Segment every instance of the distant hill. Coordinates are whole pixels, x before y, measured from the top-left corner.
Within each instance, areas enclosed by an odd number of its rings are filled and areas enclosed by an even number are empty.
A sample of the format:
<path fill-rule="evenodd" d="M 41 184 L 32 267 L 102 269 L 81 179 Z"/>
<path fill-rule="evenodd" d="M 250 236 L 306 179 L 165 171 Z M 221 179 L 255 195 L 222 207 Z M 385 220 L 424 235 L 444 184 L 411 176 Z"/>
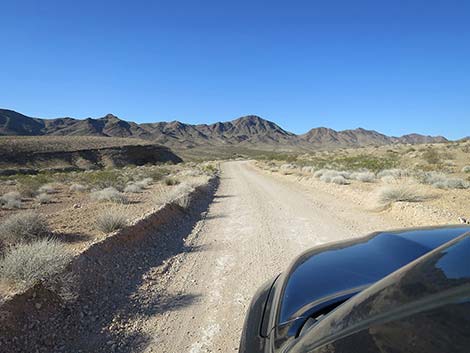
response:
<path fill-rule="evenodd" d="M 388 136 L 372 130 L 359 129 L 338 131 L 326 127 L 315 128 L 304 134 L 298 135 L 289 132 L 272 122 L 253 115 L 241 117 L 233 121 L 194 125 L 182 123 L 178 121 L 149 123 L 139 124 L 122 120 L 111 114 L 98 118 L 76 119 L 67 117 L 54 119 L 44 119 L 29 117 L 14 111 L 0 108 L 0 135 L 35 136 L 49 135 L 56 136 L 95 136 L 136 138 L 148 140 L 171 147 L 184 148 L 191 148 L 208 146 L 221 147 L 234 146 L 264 150 L 277 149 L 296 149 L 309 150 L 315 148 L 357 147 L 369 145 L 383 145 L 397 143 L 435 143 L 448 141 L 444 136 L 427 136 L 413 133 L 399 137 Z"/>

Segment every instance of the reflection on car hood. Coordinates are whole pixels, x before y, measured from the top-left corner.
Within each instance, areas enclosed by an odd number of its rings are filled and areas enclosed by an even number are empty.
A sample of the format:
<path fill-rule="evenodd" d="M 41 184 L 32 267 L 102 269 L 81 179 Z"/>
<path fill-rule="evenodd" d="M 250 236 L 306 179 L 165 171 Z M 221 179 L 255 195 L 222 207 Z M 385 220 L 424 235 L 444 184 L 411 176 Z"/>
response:
<path fill-rule="evenodd" d="M 441 245 L 468 231 L 470 227 L 440 227 L 376 233 L 366 237 L 351 241 L 313 249 L 300 256 L 291 266 L 286 277 L 278 320 L 279 325 L 300 316 L 309 304 L 322 298 L 334 295 L 336 293 L 345 292 L 354 288 L 363 288 L 378 281 L 387 275 Z"/>

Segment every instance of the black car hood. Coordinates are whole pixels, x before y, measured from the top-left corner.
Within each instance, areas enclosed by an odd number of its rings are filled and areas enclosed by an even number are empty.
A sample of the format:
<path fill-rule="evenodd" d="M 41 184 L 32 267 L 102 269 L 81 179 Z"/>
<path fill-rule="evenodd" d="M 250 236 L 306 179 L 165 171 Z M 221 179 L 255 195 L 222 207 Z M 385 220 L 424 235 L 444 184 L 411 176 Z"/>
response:
<path fill-rule="evenodd" d="M 405 230 L 375 233 L 363 238 L 313 249 L 300 256 L 290 267 L 285 276 L 277 317 L 276 325 L 282 325 L 305 315 L 312 307 L 332 297 L 339 296 L 349 297 L 353 295 L 398 269 L 430 251 L 468 231 L 470 227 L 446 227 Z"/>

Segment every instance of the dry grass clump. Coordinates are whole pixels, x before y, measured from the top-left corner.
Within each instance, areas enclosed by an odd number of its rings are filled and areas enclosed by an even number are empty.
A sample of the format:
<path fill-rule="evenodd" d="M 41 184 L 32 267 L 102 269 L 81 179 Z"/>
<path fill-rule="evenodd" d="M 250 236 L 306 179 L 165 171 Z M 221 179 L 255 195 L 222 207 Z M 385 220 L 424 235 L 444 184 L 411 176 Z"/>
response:
<path fill-rule="evenodd" d="M 437 188 L 444 189 L 465 189 L 470 188 L 470 183 L 462 179 L 458 178 L 452 178 L 447 176 L 446 174 L 434 172 L 425 172 L 417 175 L 417 178 L 420 183 L 425 184 L 431 185 Z"/>
<path fill-rule="evenodd" d="M 47 238 L 28 243 L 22 243 L 9 248 L 5 255 L 0 260 L 0 280 L 4 283 L 18 291 L 23 291 L 41 282 L 47 281 L 56 275 L 62 272 L 66 265 L 70 262 L 72 255 L 67 249 L 65 245 L 54 239 Z"/>
<path fill-rule="evenodd" d="M 52 198 L 49 194 L 45 193 L 40 193 L 42 194 L 38 194 L 35 199 L 41 204 L 47 204 L 52 203 Z"/>
<path fill-rule="evenodd" d="M 181 182 L 177 179 L 172 177 L 166 177 L 164 180 L 165 185 L 172 186 L 179 184 Z"/>
<path fill-rule="evenodd" d="M 110 187 L 91 193 L 91 197 L 93 200 L 100 201 L 107 201 L 116 203 L 127 204 L 129 201 L 127 197 L 122 193 L 113 187 Z"/>
<path fill-rule="evenodd" d="M 8 209 L 21 208 L 21 196 L 19 192 L 9 192 L 0 197 L 0 206 L 3 208 Z"/>
<path fill-rule="evenodd" d="M 206 175 L 200 175 L 191 178 L 184 182 L 190 186 L 194 189 L 203 185 L 207 184 L 210 178 L 210 176 Z"/>
<path fill-rule="evenodd" d="M 380 180 L 385 183 L 387 184 L 391 184 L 396 182 L 397 180 L 396 178 L 390 175 L 386 175 L 388 176 L 382 176 Z"/>
<path fill-rule="evenodd" d="M 343 177 L 344 176 L 339 175 L 332 178 L 331 179 L 331 183 L 337 184 L 340 185 L 345 185 L 349 184 L 348 180 Z"/>
<path fill-rule="evenodd" d="M 322 181 L 328 183 L 332 183 L 344 185 L 345 184 L 349 184 L 347 180 L 351 178 L 352 173 L 345 171 L 339 171 L 326 169 L 322 169 L 314 173 L 314 177 L 318 178 Z"/>
<path fill-rule="evenodd" d="M 280 167 L 280 170 L 282 174 L 287 175 L 292 174 L 293 172 L 296 168 L 296 166 L 292 164 L 288 163 L 284 164 L 283 163 Z"/>
<path fill-rule="evenodd" d="M 40 194 L 51 194 L 56 193 L 56 186 L 53 184 L 45 184 L 38 188 L 37 192 Z"/>
<path fill-rule="evenodd" d="M 424 197 L 420 194 L 414 189 L 409 186 L 405 185 L 399 185 L 395 186 L 389 186 L 382 188 L 379 192 L 379 202 L 383 204 L 388 204 L 399 201 L 406 202 L 418 202 L 423 201 Z"/>
<path fill-rule="evenodd" d="M 153 179 L 149 177 L 137 181 L 134 183 L 140 186 L 144 189 L 149 187 L 153 183 Z"/>
<path fill-rule="evenodd" d="M 84 185 L 76 183 L 75 183 L 71 185 L 69 189 L 73 192 L 85 192 L 88 188 Z"/>
<path fill-rule="evenodd" d="M 352 178 L 354 178 L 354 179 L 362 182 L 369 183 L 374 182 L 376 179 L 376 177 L 374 173 L 367 171 L 363 172 L 353 173 Z"/>
<path fill-rule="evenodd" d="M 464 173 L 470 173 L 470 166 L 464 166 L 461 171 Z"/>
<path fill-rule="evenodd" d="M 127 214 L 125 210 L 121 209 L 113 208 L 115 209 L 108 209 L 101 213 L 96 219 L 95 223 L 98 229 L 102 232 L 107 234 L 123 228 L 127 225 L 129 221 Z"/>
<path fill-rule="evenodd" d="M 303 172 L 301 173 L 308 174 L 313 174 L 315 172 L 315 168 L 311 166 L 305 166 L 303 167 L 302 167 L 301 171 Z"/>
<path fill-rule="evenodd" d="M 142 193 L 143 191 L 143 187 L 139 184 L 130 182 L 124 189 L 124 192 L 127 193 Z"/>
<path fill-rule="evenodd" d="M 46 220 L 40 215 L 32 211 L 25 211 L 9 216 L 0 226 L 0 240 L 6 244 L 14 244 L 22 242 L 29 242 L 49 236 L 50 230 Z"/>
<path fill-rule="evenodd" d="M 396 179 L 410 176 L 410 172 L 406 170 L 400 169 L 395 169 L 397 168 L 393 169 L 385 169 L 377 173 L 377 178 L 381 179 L 385 177 L 392 177 Z"/>
<path fill-rule="evenodd" d="M 195 189 L 192 186 L 186 183 L 182 183 L 172 188 L 165 187 L 167 188 L 160 188 L 155 197 L 155 203 L 158 205 L 163 205 L 167 204 L 174 203 L 178 205 L 183 208 L 187 208 L 187 205 L 189 205 L 189 201 L 184 199 L 187 196 Z"/>

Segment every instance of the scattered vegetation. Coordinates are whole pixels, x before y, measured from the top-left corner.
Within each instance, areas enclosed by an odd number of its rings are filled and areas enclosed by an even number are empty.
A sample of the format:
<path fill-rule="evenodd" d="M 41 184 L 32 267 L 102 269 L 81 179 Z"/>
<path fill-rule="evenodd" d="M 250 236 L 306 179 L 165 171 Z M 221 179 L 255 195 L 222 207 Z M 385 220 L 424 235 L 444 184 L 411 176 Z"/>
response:
<path fill-rule="evenodd" d="M 62 272 L 67 264 L 69 263 L 72 257 L 71 253 L 67 250 L 66 246 L 54 239 L 46 238 L 27 243 L 20 243 L 8 249 L 6 253 L 0 261 L 0 280 L 16 290 L 21 291 L 25 290 L 35 285 L 40 282 L 44 282 L 49 280 L 54 276 Z"/>
<path fill-rule="evenodd" d="M 37 192 L 40 194 L 52 194 L 56 192 L 56 187 L 52 184 L 45 184 L 38 188 Z"/>
<path fill-rule="evenodd" d="M 363 172 L 354 173 L 352 176 L 353 178 L 359 181 L 369 183 L 374 182 L 376 179 L 376 177 L 374 173 L 367 171 Z"/>
<path fill-rule="evenodd" d="M 155 197 L 155 203 L 158 205 L 162 205 L 167 204 L 174 203 L 178 205 L 183 208 L 187 208 L 189 204 L 190 199 L 184 199 L 184 197 L 190 194 L 194 189 L 192 186 L 186 183 L 181 183 L 176 186 L 169 188 L 170 187 L 161 188 Z"/>
<path fill-rule="evenodd" d="M 470 188 L 470 183 L 462 179 L 458 178 L 453 178 L 446 175 L 442 173 L 432 172 L 423 172 L 416 175 L 417 180 L 421 183 L 431 185 L 437 188 L 444 189 L 465 189 Z"/>
<path fill-rule="evenodd" d="M 1 197 L 0 198 L 0 205 L 2 208 L 9 209 L 13 209 L 17 208 L 17 209 L 21 208 L 21 196 L 19 192 L 12 191 L 5 194 Z"/>
<path fill-rule="evenodd" d="M 96 220 L 96 225 L 99 230 L 104 233 L 110 233 L 116 231 L 125 227 L 128 223 L 128 218 L 126 210 L 122 209 L 114 208 L 106 210 L 99 215 Z"/>
<path fill-rule="evenodd" d="M 41 204 L 47 204 L 52 203 L 52 199 L 51 195 L 50 195 L 46 193 L 41 193 L 36 196 L 36 200 Z"/>
<path fill-rule="evenodd" d="M 141 185 L 141 184 L 131 182 L 124 188 L 124 192 L 127 193 L 141 193 L 143 192 L 143 188 Z"/>
<path fill-rule="evenodd" d="M 70 191 L 75 192 L 83 192 L 87 191 L 88 188 L 81 184 L 75 183 L 70 186 Z"/>
<path fill-rule="evenodd" d="M 42 238 L 48 237 L 50 234 L 50 229 L 45 219 L 40 215 L 32 211 L 24 211 L 12 215 L 6 219 L 3 223 L 0 224 L 0 240 L 5 244 L 15 244 L 23 242 L 30 242 Z"/>
<path fill-rule="evenodd" d="M 423 152 L 422 156 L 425 161 L 430 164 L 437 164 L 441 163 L 441 157 L 437 150 L 433 148 L 430 148 Z"/>
<path fill-rule="evenodd" d="M 170 177 L 166 177 L 164 180 L 165 185 L 171 186 L 176 185 L 180 183 L 178 179 Z"/>
<path fill-rule="evenodd" d="M 126 195 L 123 194 L 113 187 L 106 187 L 108 188 L 91 193 L 91 197 L 93 200 L 100 201 L 107 201 L 116 203 L 127 204 L 129 201 Z"/>
<path fill-rule="evenodd" d="M 416 191 L 416 190 L 409 186 L 403 185 L 399 185 L 395 186 L 390 186 L 382 188 L 379 193 L 379 202 L 383 204 L 388 204 L 399 201 L 408 202 L 419 202 L 423 200 L 423 196 Z"/>

